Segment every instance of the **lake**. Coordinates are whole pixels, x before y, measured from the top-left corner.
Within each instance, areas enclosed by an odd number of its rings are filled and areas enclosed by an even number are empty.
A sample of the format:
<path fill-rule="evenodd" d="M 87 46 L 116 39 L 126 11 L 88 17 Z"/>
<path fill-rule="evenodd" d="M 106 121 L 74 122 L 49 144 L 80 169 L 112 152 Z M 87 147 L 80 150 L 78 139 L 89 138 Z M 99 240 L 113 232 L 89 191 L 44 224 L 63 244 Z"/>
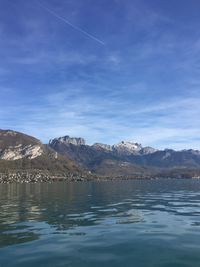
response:
<path fill-rule="evenodd" d="M 200 267 L 200 180 L 157 180 L 114 181 L 98 182 L 74 182 L 69 183 L 63 182 L 32 184 L 0 184 L 0 267 L 69 267 L 113 267 L 187 267 Z"/>

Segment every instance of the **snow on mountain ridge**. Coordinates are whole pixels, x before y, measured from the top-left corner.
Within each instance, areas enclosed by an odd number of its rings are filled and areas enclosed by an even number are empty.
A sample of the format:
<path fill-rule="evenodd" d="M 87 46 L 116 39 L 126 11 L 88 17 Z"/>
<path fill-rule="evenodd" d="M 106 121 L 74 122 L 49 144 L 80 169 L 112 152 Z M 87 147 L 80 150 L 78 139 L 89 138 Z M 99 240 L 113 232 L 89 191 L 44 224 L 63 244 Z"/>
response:
<path fill-rule="evenodd" d="M 111 145 L 100 143 L 95 143 L 92 145 L 88 145 L 88 147 L 101 151 L 124 155 L 129 155 L 133 154 L 138 155 L 150 154 L 156 152 L 157 150 L 151 147 L 144 147 L 140 144 L 136 142 L 130 141 L 122 141 L 116 144 L 112 145 Z M 59 144 L 61 145 L 62 144 L 67 145 L 71 144 L 76 146 L 85 145 L 87 146 L 85 140 L 82 138 L 71 137 L 67 135 L 62 137 L 52 139 L 49 141 L 49 145 L 53 147 L 54 147 Z"/>
<path fill-rule="evenodd" d="M 137 149 L 141 149 L 142 147 L 142 145 L 138 143 L 130 141 L 122 141 L 117 144 L 113 145 L 113 147 L 126 147 L 130 149 L 135 149 L 133 150 Z"/>
<path fill-rule="evenodd" d="M 113 149 L 119 153 L 129 153 L 127 154 L 137 153 L 142 149 L 142 145 L 140 144 L 129 141 L 121 141 L 120 143 L 113 145 Z"/>
<path fill-rule="evenodd" d="M 91 146 L 98 149 L 100 149 L 109 151 L 113 151 L 111 150 L 113 149 L 111 145 L 104 144 L 100 143 L 95 143 Z"/>

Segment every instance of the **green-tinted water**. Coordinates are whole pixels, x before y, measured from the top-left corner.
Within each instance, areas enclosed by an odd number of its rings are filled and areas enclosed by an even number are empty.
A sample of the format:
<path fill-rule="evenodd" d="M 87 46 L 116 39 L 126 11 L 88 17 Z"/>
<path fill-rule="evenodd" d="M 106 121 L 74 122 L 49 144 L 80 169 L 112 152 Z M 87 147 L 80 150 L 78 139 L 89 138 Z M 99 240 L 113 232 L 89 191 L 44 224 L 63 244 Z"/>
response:
<path fill-rule="evenodd" d="M 200 180 L 157 180 L 155 181 L 136 181 L 69 183 L 38 184 L 6 185 L 0 185 L 0 267 L 7 267 L 13 266 L 22 267 L 45 267 L 49 266 L 56 267 L 94 267 L 107 266 L 124 267 L 128 266 L 143 267 L 200 267 Z"/>

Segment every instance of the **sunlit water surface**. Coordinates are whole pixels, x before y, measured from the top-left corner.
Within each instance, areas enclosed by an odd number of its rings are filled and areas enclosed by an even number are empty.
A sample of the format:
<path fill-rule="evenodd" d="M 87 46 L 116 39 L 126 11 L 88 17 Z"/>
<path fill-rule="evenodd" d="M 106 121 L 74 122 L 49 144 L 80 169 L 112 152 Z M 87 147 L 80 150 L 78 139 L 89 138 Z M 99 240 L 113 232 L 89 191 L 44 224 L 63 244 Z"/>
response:
<path fill-rule="evenodd" d="M 66 182 L 35 184 L 22 184 L 0 185 L 0 267 L 17 267 L 45 267 L 49 266 L 56 267 L 95 267 L 99 266 L 132 267 L 173 267 L 200 266 L 200 180 L 158 180 L 154 181 L 144 180 L 135 181 L 95 182 L 64 183 Z"/>

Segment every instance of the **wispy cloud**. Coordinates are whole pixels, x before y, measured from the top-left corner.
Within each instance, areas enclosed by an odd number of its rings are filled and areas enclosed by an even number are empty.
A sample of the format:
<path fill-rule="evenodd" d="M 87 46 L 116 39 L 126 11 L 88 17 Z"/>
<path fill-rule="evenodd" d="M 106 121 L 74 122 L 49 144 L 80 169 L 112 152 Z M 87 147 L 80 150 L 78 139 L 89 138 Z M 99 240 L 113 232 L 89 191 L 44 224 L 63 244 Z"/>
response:
<path fill-rule="evenodd" d="M 120 95 L 113 96 L 109 89 L 106 98 L 102 99 L 95 96 L 85 94 L 85 86 L 89 88 L 90 84 L 85 85 L 81 88 L 71 84 L 65 84 L 60 92 L 53 93 L 41 100 L 42 105 L 26 105 L 9 108 L 9 113 L 6 117 L 12 116 L 13 112 L 19 116 L 18 123 L 20 127 L 16 124 L 14 128 L 33 134 L 33 133 L 44 141 L 56 136 L 68 134 L 75 136 L 83 136 L 91 143 L 98 141 L 109 143 L 115 143 L 122 139 L 129 139 L 162 148 L 169 146 L 175 148 L 185 148 L 190 146 L 198 148 L 199 140 L 193 137 L 200 135 L 200 127 L 198 127 L 198 119 L 200 115 L 200 98 L 186 98 L 172 99 L 167 101 L 161 102 L 157 100 L 148 104 L 141 102 L 134 105 L 130 102 L 127 106 L 127 99 L 122 99 Z M 6 123 L 2 120 L 1 123 Z"/>
<path fill-rule="evenodd" d="M 0 2 L 0 14 L 2 18 L 0 28 L 0 54 L 1 58 L 0 75 L 0 123 L 2 128 L 13 128 L 36 136 L 46 142 L 53 137 L 67 134 L 85 137 L 91 143 L 98 141 L 112 144 L 122 139 L 129 139 L 157 147 L 190 148 L 200 148 L 198 117 L 200 116 L 199 35 L 196 31 L 192 31 L 197 22 L 188 19 L 186 24 L 181 22 L 180 14 L 167 11 L 163 2 L 155 8 L 151 1 L 123 1 L 119 0 L 101 1 L 91 5 L 91 1 L 64 1 L 57 3 L 50 0 L 43 2 L 55 10 L 54 17 L 45 10 L 34 4 L 20 0 L 17 4 L 13 2 L 8 2 L 3 9 Z M 73 25 L 81 25 L 80 30 L 87 29 L 96 39 L 96 32 L 105 42 L 106 46 L 100 46 L 95 42 L 91 42 L 91 38 L 85 38 L 71 27 L 67 30 L 61 22 L 66 16 Z M 15 9 L 15 18 L 9 14 L 11 9 Z M 55 19 L 55 14 L 60 16 L 59 21 Z"/>

